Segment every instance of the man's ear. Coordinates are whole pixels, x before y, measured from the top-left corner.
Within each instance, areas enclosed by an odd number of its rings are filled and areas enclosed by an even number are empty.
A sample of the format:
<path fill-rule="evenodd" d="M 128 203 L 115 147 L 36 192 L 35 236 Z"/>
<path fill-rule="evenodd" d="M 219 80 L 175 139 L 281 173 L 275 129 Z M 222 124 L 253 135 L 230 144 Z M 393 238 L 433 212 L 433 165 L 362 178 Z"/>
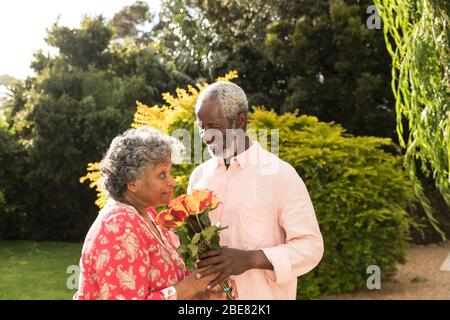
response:
<path fill-rule="evenodd" d="M 247 126 L 247 115 L 243 112 L 242 112 L 238 114 L 238 118 L 237 125 L 238 123 L 238 128 L 244 129 L 245 130 Z"/>

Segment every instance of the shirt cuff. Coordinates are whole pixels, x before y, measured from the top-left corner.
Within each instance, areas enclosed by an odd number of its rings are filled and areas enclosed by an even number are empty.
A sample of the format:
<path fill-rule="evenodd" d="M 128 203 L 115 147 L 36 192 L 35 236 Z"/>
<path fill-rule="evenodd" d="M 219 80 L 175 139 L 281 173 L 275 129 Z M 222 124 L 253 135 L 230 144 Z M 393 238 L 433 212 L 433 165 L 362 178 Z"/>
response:
<path fill-rule="evenodd" d="M 270 284 L 285 284 L 291 280 L 292 280 L 291 273 L 292 268 L 288 254 L 284 248 L 274 247 L 266 248 L 262 250 L 273 267 L 273 270 L 264 270 L 266 278 Z"/>
<path fill-rule="evenodd" d="M 161 291 L 163 295 L 165 300 L 177 300 L 177 292 L 174 286 L 171 286 L 162 290 Z"/>

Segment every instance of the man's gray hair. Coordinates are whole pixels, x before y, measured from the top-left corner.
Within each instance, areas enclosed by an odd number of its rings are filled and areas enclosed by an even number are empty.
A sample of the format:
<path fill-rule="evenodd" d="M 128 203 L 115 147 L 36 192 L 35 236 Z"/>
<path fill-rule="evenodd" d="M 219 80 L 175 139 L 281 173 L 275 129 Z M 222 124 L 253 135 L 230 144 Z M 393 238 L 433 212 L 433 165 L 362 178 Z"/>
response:
<path fill-rule="evenodd" d="M 219 103 L 219 116 L 225 117 L 231 121 L 234 121 L 238 115 L 242 112 L 247 115 L 248 111 L 248 103 L 246 94 L 241 87 L 231 82 L 220 81 L 210 85 L 206 89 L 202 91 L 196 103 L 195 110 L 197 113 L 202 104 L 213 101 Z"/>
<path fill-rule="evenodd" d="M 138 128 L 129 129 L 122 134 L 114 138 L 109 148 L 101 162 L 100 170 L 101 178 L 101 187 L 114 199 L 118 201 L 123 201 L 124 192 L 127 190 L 127 184 L 141 177 L 146 168 L 171 161 L 176 156 L 179 151 L 179 142 L 174 138 L 164 135 L 159 131 L 148 126 L 143 126 Z"/>

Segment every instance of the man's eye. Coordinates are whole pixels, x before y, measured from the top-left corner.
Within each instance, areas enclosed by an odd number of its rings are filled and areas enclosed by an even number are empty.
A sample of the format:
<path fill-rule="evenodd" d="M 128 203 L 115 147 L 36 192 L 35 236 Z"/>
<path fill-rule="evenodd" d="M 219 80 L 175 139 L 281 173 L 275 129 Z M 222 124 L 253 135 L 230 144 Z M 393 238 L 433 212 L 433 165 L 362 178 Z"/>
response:
<path fill-rule="evenodd" d="M 166 176 L 166 172 L 161 172 L 160 174 L 160 178 L 165 178 Z"/>

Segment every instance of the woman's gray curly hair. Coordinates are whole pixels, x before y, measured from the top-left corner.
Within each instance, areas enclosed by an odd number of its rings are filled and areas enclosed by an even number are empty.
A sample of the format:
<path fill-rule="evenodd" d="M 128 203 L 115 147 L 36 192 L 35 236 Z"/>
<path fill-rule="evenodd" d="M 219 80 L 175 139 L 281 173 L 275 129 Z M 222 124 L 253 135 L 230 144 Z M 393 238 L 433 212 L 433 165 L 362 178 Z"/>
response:
<path fill-rule="evenodd" d="M 110 195 L 114 199 L 118 201 L 124 201 L 123 197 L 127 187 L 127 184 L 141 177 L 144 171 L 147 167 L 169 162 L 169 161 L 176 162 L 180 151 L 180 143 L 174 138 L 164 135 L 159 131 L 148 126 L 142 126 L 142 127 L 130 129 L 113 139 L 113 140 L 101 163 L 100 169 L 102 189 Z"/>

